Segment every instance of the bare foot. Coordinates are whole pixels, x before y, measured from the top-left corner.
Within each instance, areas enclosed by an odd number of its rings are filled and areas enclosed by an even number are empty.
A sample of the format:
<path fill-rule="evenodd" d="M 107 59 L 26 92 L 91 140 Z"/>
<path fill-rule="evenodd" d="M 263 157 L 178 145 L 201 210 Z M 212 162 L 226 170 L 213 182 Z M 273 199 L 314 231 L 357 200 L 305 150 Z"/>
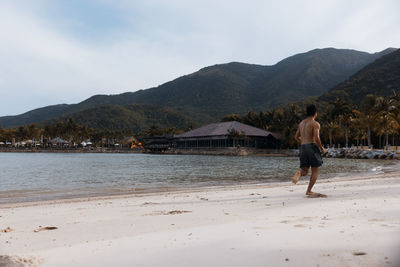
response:
<path fill-rule="evenodd" d="M 301 171 L 300 170 L 296 172 L 292 180 L 292 181 L 295 185 L 299 180 L 301 176 Z"/>

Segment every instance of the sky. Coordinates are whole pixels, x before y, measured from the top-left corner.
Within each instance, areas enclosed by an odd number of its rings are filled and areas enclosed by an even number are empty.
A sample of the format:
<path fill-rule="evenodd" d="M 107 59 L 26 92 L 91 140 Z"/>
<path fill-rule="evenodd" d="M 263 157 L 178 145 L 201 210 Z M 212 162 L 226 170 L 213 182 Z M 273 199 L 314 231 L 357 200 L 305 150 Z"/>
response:
<path fill-rule="evenodd" d="M 389 47 L 400 47 L 400 1 L 396 0 L 323 0 L 241 0 L 96 0 L 0 0 L 0 116 L 20 114 L 43 106 L 65 103 L 70 104 L 80 102 L 95 94 L 116 94 L 150 88 L 211 65 L 236 61 L 255 64 L 272 65 L 289 56 L 318 48 L 330 47 L 352 49 L 373 53 Z"/>

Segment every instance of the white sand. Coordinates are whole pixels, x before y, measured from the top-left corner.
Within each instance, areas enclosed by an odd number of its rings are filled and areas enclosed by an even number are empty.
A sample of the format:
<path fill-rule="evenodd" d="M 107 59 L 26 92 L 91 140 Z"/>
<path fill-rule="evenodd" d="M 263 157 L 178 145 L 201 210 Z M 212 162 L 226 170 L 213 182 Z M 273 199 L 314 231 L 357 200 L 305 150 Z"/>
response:
<path fill-rule="evenodd" d="M 0 206 L 0 230 L 10 227 L 13 231 L 0 234 L 0 258 L 0 266 L 212 266 L 400 266 L 400 173 L 391 173 L 364 179 L 346 179 L 317 182 L 315 191 L 327 194 L 328 198 L 310 199 L 304 197 L 306 181 L 294 186 L 289 183 L 284 184 L 202 189 L 184 192 L 151 194 L 143 196 L 124 196 L 74 201 L 61 201 L 50 203 L 36 203 Z M 34 232 L 35 228 L 53 226 L 58 229 Z M 170 211 L 191 211 L 176 214 Z M 366 255 L 353 255 L 358 253 Z"/>

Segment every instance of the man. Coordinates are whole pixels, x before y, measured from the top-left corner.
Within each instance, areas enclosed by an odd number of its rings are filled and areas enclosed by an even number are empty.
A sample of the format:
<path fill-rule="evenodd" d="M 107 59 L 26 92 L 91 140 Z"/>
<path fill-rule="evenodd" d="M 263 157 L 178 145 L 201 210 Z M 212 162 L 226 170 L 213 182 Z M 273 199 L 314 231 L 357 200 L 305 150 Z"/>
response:
<path fill-rule="evenodd" d="M 298 127 L 295 138 L 301 144 L 300 151 L 300 166 L 301 170 L 297 171 L 292 180 L 295 185 L 301 176 L 306 176 L 311 165 L 312 172 L 306 195 L 309 197 L 326 197 L 326 195 L 321 194 L 312 192 L 312 189 L 317 179 L 318 175 L 318 169 L 323 163 L 322 159 L 321 152 L 324 153 L 324 149 L 321 143 L 319 132 L 320 130 L 320 124 L 315 120 L 317 116 L 317 111 L 315 105 L 307 105 L 307 118 L 302 121 L 301 122 Z"/>

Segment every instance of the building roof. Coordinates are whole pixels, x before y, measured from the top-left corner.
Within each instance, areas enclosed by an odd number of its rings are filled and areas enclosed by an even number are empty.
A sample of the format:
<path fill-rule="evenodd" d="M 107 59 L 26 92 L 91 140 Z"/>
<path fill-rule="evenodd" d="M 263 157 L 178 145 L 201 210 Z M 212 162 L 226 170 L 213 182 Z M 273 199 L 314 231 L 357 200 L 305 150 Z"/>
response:
<path fill-rule="evenodd" d="M 57 137 L 50 140 L 50 142 L 54 144 L 58 143 L 60 144 L 64 144 L 68 143 L 68 141 L 61 139 L 63 138 Z"/>
<path fill-rule="evenodd" d="M 265 137 L 272 136 L 277 139 L 279 139 L 279 135 L 265 130 L 261 129 L 248 125 L 235 121 L 231 121 L 229 122 L 215 123 L 204 126 L 184 133 L 179 135 L 176 135 L 175 138 L 184 138 L 197 137 L 218 136 L 222 136 L 231 135 L 233 129 L 240 134 L 244 133 L 244 135 L 249 136 Z"/>

